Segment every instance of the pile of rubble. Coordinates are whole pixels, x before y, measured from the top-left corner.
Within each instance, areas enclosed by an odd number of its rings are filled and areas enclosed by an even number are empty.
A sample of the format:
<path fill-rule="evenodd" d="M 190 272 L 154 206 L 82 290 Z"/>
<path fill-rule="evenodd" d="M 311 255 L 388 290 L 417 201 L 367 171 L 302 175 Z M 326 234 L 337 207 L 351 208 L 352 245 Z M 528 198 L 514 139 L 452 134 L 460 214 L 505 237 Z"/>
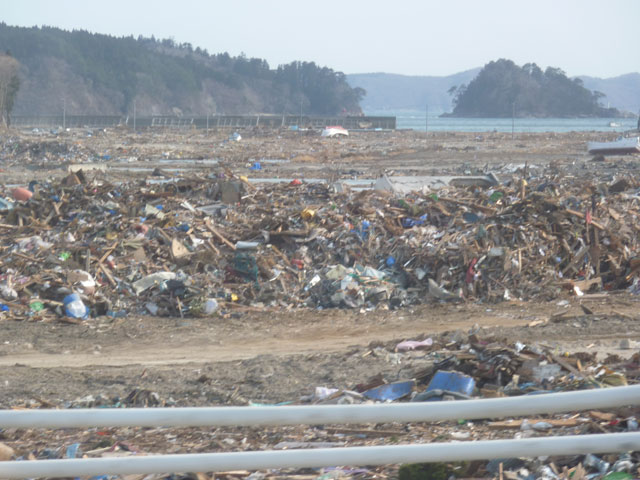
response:
<path fill-rule="evenodd" d="M 637 382 L 640 375 L 640 354 L 636 352 L 626 359 L 613 354 L 598 360 L 596 352 L 560 353 L 537 343 L 507 342 L 497 335 L 475 326 L 470 332 L 453 331 L 437 336 L 371 345 L 353 353 L 362 360 L 373 357 L 382 358 L 391 367 L 368 378 L 354 378 L 345 385 L 324 384 L 295 398 L 282 398 L 279 404 L 358 404 L 378 402 L 406 402 L 463 401 L 473 398 L 520 397 L 557 392 L 621 386 Z M 488 419 L 408 423 L 382 423 L 363 425 L 321 425 L 288 427 L 202 428 L 110 428 L 43 432 L 36 429 L 5 429 L 2 439 L 17 448 L 0 443 L 0 458 L 14 459 L 91 458 L 153 454 L 162 451 L 173 453 L 216 452 L 338 447 L 542 437 L 638 431 L 638 407 L 624 407 L 520 418 Z M 640 457 L 633 452 L 600 456 L 590 454 L 527 458 L 504 458 L 488 461 L 433 463 L 359 468 L 336 466 L 322 470 L 285 470 L 216 472 L 215 478 L 298 478 L 305 474 L 310 478 L 401 478 L 407 480 L 426 478 L 505 478 L 513 480 L 554 479 L 637 479 Z M 16 404 L 12 408 L 70 408 L 105 407 L 116 408 L 174 406 L 177 401 L 137 386 L 126 397 L 116 398 L 100 393 L 60 404 L 54 399 L 38 399 Z M 258 405 L 230 390 L 225 392 L 203 373 L 196 382 L 204 390 L 213 390 L 227 404 Z M 211 478 L 203 473 L 196 476 L 157 475 L 144 478 Z"/>
<path fill-rule="evenodd" d="M 350 191 L 345 185 L 308 184 L 297 180 L 288 184 L 256 185 L 227 171 L 189 179 L 110 183 L 100 171 L 92 179 L 80 170 L 55 183 L 31 182 L 29 188 L 6 188 L 0 201 L 1 260 L 0 295 L 4 308 L 17 317 L 42 316 L 51 311 L 75 319 L 90 315 L 146 313 L 177 316 L 210 314 L 219 309 L 320 308 L 390 308 L 435 301 L 484 301 L 548 299 L 603 290 L 638 289 L 638 243 L 640 198 L 637 181 L 626 177 L 598 185 L 560 176 L 514 177 L 491 188 L 452 186 L 400 196 L 377 190 Z M 75 301 L 78 308 L 72 315 L 64 305 Z"/>
<path fill-rule="evenodd" d="M 479 327 L 469 333 L 451 332 L 437 337 L 403 341 L 399 343 L 374 346 L 366 353 L 385 357 L 391 362 L 405 366 L 403 379 L 392 379 L 379 374 L 347 389 L 318 387 L 313 394 L 301 399 L 315 404 L 341 404 L 409 401 L 413 402 L 458 401 L 476 398 L 516 397 L 577 390 L 597 389 L 638 383 L 640 356 L 637 352 L 626 359 L 614 354 L 598 360 L 597 352 L 560 353 L 540 344 L 507 343 L 495 335 L 486 336 Z M 407 480 L 423 478 L 461 478 L 554 479 L 636 478 L 640 468 L 640 456 L 634 453 L 608 455 L 601 459 L 593 454 L 537 458 L 505 458 L 484 462 L 458 462 L 405 465 L 400 468 L 399 477 Z M 507 438 L 524 438 L 638 431 L 638 407 L 605 410 L 493 420 L 445 422 L 429 425 L 427 430 L 415 425 L 408 426 L 405 435 L 423 436 L 428 430 L 431 440 L 483 440 Z M 397 429 L 397 425 L 381 425 L 382 430 Z M 406 365 L 412 363 L 414 367 L 408 371 Z"/>

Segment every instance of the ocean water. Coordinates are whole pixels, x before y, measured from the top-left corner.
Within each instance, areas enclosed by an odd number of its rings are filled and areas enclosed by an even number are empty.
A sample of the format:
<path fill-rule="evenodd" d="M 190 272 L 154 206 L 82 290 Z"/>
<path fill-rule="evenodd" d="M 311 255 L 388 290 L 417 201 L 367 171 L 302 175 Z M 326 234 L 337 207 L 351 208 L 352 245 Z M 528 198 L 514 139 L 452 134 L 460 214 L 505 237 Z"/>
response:
<path fill-rule="evenodd" d="M 400 110 L 396 111 L 387 110 L 366 112 L 365 115 L 381 115 L 396 116 L 396 129 L 409 129 L 419 131 L 446 131 L 477 132 L 509 132 L 513 131 L 518 132 L 560 132 L 583 131 L 622 132 L 637 129 L 637 119 L 619 118 L 515 118 L 512 123 L 512 118 L 444 118 L 435 113 L 429 113 L 428 120 L 425 116 L 426 111 L 416 111 Z M 615 126 L 610 126 L 611 122 Z"/>

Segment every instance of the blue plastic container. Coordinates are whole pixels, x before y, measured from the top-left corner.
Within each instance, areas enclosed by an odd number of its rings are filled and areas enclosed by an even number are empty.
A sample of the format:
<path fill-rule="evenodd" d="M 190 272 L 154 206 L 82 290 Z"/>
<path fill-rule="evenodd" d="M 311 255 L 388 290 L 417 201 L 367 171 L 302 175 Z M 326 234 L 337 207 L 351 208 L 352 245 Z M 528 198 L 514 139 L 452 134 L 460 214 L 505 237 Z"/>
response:
<path fill-rule="evenodd" d="M 65 297 L 63 301 L 64 306 L 66 315 L 73 318 L 80 319 L 86 319 L 89 313 L 89 309 L 85 306 L 81 298 L 76 292 Z"/>

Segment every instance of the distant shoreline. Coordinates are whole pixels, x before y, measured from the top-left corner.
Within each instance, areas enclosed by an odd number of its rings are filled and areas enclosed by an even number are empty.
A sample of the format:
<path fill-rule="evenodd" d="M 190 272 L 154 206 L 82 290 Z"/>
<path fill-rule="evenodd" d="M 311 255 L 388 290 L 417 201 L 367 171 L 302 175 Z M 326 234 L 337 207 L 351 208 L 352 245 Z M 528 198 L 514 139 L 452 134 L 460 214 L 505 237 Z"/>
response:
<path fill-rule="evenodd" d="M 509 119 L 513 118 L 520 119 L 599 119 L 612 119 L 610 118 L 619 119 L 636 118 L 639 116 L 630 112 L 619 112 L 619 115 L 614 116 L 602 115 L 589 115 L 573 116 L 569 115 L 565 116 L 533 115 L 517 115 L 514 117 L 507 115 L 498 117 L 492 116 L 488 116 L 480 114 L 476 115 L 458 115 L 450 112 L 446 112 L 439 115 L 442 118 L 462 118 L 460 119 L 469 118 L 504 119 Z"/>
<path fill-rule="evenodd" d="M 614 133 L 618 135 L 637 130 L 637 118 L 589 117 L 571 117 L 567 118 L 547 117 L 507 117 L 491 118 L 442 116 L 441 112 L 430 114 L 427 120 L 425 116 L 425 111 L 390 111 L 384 113 L 396 116 L 396 129 L 435 132 L 474 132 L 481 133 L 485 132 L 524 133 L 537 133 L 552 132 L 556 133 L 573 132 L 591 132 Z"/>

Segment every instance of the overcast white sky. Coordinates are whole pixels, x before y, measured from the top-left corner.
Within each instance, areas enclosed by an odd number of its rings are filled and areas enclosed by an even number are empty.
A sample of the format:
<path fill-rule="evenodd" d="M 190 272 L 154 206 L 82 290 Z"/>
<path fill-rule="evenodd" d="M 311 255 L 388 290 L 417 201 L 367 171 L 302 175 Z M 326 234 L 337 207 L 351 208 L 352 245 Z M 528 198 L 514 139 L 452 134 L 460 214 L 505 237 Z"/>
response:
<path fill-rule="evenodd" d="M 80 29 L 117 36 L 138 35 L 172 38 L 179 43 L 188 42 L 214 53 L 226 51 L 235 56 L 243 52 L 248 56 L 266 59 L 272 67 L 295 60 L 311 61 L 347 73 L 385 72 L 412 75 L 446 75 L 481 66 L 499 58 L 508 58 L 520 65 L 533 61 L 544 69 L 548 66 L 559 67 L 571 76 L 582 75 L 609 77 L 631 72 L 640 72 L 640 36 L 637 31 L 640 20 L 640 0 L 386 0 L 297 1 L 289 0 L 202 0 L 109 0 L 105 1 L 71 0 L 0 0 L 0 20 L 10 25 L 28 26 L 47 25 L 69 30 Z"/>

